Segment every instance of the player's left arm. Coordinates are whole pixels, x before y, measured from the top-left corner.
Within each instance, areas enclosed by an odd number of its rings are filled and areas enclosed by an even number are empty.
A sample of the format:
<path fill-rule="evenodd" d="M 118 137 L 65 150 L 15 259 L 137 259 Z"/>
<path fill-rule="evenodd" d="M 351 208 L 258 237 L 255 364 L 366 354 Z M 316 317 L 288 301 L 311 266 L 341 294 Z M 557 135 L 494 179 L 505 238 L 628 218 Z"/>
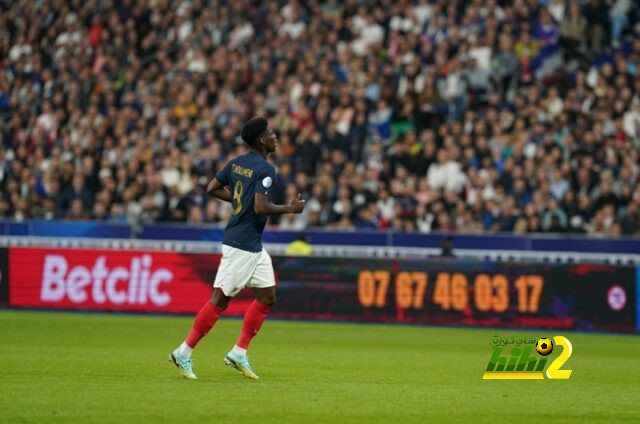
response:
<path fill-rule="evenodd" d="M 254 196 L 254 210 L 257 214 L 268 215 L 276 215 L 293 213 L 298 214 L 302 212 L 304 208 L 304 200 L 301 199 L 300 195 L 289 204 L 285 205 L 278 205 L 271 202 L 273 185 L 276 179 L 275 170 L 270 166 L 265 166 L 260 170 L 256 184 L 256 190 Z"/>
<path fill-rule="evenodd" d="M 278 205 L 271 202 L 266 194 L 260 193 L 255 193 L 254 200 L 254 210 L 257 214 L 268 215 L 272 215 L 291 214 L 289 213 L 297 214 L 301 213 L 304 209 L 305 200 L 301 199 L 300 193 L 290 204 L 282 205 Z"/>
<path fill-rule="evenodd" d="M 226 202 L 232 202 L 232 195 L 218 179 L 214 177 L 207 186 L 207 194 L 208 194 Z"/>

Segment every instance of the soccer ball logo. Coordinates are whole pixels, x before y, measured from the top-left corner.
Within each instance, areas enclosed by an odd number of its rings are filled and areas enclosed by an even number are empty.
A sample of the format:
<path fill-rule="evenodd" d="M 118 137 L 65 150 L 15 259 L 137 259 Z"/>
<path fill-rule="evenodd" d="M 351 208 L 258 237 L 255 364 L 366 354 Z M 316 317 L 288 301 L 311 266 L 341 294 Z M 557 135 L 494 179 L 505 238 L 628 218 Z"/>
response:
<path fill-rule="evenodd" d="M 552 352 L 553 348 L 553 344 L 551 340 L 547 338 L 541 338 L 537 341 L 536 346 L 536 350 L 540 355 L 545 356 L 549 355 Z"/>

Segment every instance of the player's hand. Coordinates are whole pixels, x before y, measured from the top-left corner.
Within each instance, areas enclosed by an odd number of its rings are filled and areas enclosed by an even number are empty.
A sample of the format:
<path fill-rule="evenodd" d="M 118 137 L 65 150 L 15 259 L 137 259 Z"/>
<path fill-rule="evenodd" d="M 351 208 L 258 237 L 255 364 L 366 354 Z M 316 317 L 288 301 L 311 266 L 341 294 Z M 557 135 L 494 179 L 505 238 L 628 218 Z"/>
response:
<path fill-rule="evenodd" d="M 292 208 L 292 213 L 298 214 L 302 212 L 304 208 L 305 202 L 306 201 L 301 198 L 301 194 L 299 193 L 297 197 L 290 204 Z"/>

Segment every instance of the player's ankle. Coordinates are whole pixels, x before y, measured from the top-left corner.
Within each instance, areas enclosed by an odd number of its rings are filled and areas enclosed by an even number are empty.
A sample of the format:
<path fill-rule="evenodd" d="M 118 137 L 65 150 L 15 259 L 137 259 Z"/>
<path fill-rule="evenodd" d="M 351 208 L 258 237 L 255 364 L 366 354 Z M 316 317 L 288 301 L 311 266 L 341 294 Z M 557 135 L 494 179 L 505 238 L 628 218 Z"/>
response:
<path fill-rule="evenodd" d="M 179 354 L 187 358 L 191 358 L 191 355 L 193 350 L 187 343 L 183 341 L 181 345 L 177 348 Z"/>
<path fill-rule="evenodd" d="M 237 345 L 234 345 L 231 351 L 234 354 L 240 356 L 246 356 L 247 351 L 248 350 Z"/>

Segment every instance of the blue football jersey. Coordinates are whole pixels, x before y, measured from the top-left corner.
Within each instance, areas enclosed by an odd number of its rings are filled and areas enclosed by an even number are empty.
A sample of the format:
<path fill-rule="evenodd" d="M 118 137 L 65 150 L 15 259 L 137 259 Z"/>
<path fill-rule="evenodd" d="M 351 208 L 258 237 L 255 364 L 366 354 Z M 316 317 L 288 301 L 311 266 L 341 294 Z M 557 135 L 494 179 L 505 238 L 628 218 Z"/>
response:
<path fill-rule="evenodd" d="M 254 210 L 254 194 L 262 193 L 270 197 L 276 178 L 275 169 L 259 153 L 251 151 L 228 162 L 222 171 L 216 175 L 216 179 L 225 186 L 229 187 L 232 194 L 232 214 L 224 233 L 223 244 L 251 252 L 260 252 L 262 248 L 262 234 L 267 221 L 267 216 L 256 214 Z"/>

